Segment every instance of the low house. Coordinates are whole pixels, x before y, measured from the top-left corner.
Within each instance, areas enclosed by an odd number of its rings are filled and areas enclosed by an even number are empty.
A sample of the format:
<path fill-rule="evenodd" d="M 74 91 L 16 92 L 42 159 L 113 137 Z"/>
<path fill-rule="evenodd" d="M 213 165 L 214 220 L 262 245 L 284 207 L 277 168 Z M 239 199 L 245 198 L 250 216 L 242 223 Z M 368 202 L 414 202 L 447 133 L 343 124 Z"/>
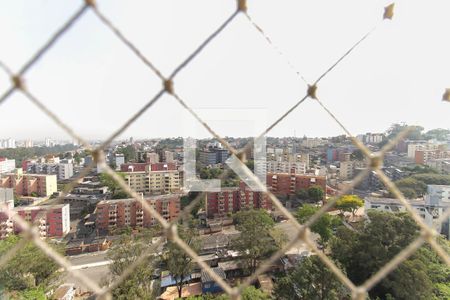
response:
<path fill-rule="evenodd" d="M 203 294 L 210 293 L 217 293 L 222 292 L 222 289 L 206 271 L 202 270 L 201 275 L 202 292 Z M 219 267 L 215 267 L 217 268 L 212 268 L 216 275 L 223 279 L 226 279 L 226 275 L 223 269 Z"/>
<path fill-rule="evenodd" d="M 107 250 L 111 245 L 111 241 L 105 238 L 98 237 L 100 238 L 83 239 L 71 240 L 66 246 L 66 255 L 76 255 L 84 253 L 92 252 L 103 251 Z"/>
<path fill-rule="evenodd" d="M 200 282 L 195 283 L 189 284 L 184 286 L 182 290 L 182 298 L 185 298 L 193 296 L 197 296 L 202 294 L 202 287 Z M 160 300 L 170 300 L 179 299 L 178 296 L 178 292 L 177 288 L 173 286 L 174 287 L 169 287 L 157 298 Z"/>
<path fill-rule="evenodd" d="M 232 261 L 219 262 L 218 265 L 225 273 L 227 278 L 243 277 L 244 273 L 244 269 L 241 262 L 236 260 L 232 260 Z"/>

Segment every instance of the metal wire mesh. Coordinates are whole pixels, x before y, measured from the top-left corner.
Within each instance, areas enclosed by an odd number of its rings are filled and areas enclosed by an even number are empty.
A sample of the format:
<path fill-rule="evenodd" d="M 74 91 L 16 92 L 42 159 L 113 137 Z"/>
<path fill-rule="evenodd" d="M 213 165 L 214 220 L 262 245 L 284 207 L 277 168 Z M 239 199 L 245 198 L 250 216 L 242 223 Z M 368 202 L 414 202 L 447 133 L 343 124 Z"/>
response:
<path fill-rule="evenodd" d="M 317 96 L 316 92 L 318 83 L 358 47 L 377 27 L 377 25 L 354 44 L 309 86 L 304 96 L 262 133 L 260 138 L 268 133 L 307 99 L 313 99 L 329 114 L 367 158 L 368 168 L 362 172 L 347 186 L 331 199 L 303 225 L 287 210 L 277 198 L 247 167 L 243 162 L 239 161 L 241 169 L 248 177 L 252 178 L 267 195 L 274 205 L 294 226 L 297 231 L 297 237 L 261 264 L 257 270 L 238 287 L 232 287 L 215 273 L 179 236 L 177 230 L 177 220 L 168 222 L 135 192 L 125 182 L 119 175 L 106 164 L 104 153 L 105 148 L 165 94 L 169 94 L 233 154 L 240 158 L 252 145 L 251 141 L 241 152 L 235 149 L 196 114 L 194 110 L 174 91 L 174 81 L 183 68 L 192 63 L 205 47 L 221 34 L 231 22 L 238 17 L 244 17 L 279 55 L 285 59 L 288 65 L 304 83 L 308 83 L 265 32 L 253 19 L 247 10 L 247 1 L 238 0 L 236 10 L 183 61 L 166 78 L 157 68 L 102 12 L 93 0 L 85 0 L 83 4 L 15 74 L 5 63 L 0 62 L 0 68 L 10 77 L 12 84 L 0 97 L 0 105 L 4 102 L 15 92 L 23 94 L 61 128 L 93 153 L 94 162 L 83 170 L 64 190 L 60 198 L 64 197 L 69 191 L 77 185 L 78 179 L 86 175 L 97 164 L 120 185 L 120 187 L 142 205 L 144 210 L 157 220 L 163 229 L 166 237 L 175 243 L 189 255 L 205 271 L 213 278 L 232 299 L 239 299 L 243 289 L 248 286 L 261 274 L 268 270 L 269 266 L 291 247 L 300 241 L 306 243 L 318 256 L 322 261 L 350 291 L 353 299 L 365 299 L 368 291 L 417 250 L 425 242 L 429 244 L 446 264 L 450 267 L 450 257 L 436 241 L 437 231 L 427 226 L 395 185 L 382 171 L 383 155 L 408 134 L 409 128 L 402 132 L 378 152 L 373 153 L 354 137 L 323 103 Z M 151 69 L 161 81 L 162 88 L 151 100 L 132 116 L 103 143 L 95 149 L 68 126 L 53 112 L 44 105 L 24 84 L 24 77 L 30 68 L 57 43 L 58 39 L 77 23 L 87 10 L 92 10 L 101 22 L 114 33 L 116 37 L 138 57 L 144 65 Z M 374 170 L 381 180 L 392 193 L 405 207 L 407 211 L 421 229 L 420 236 L 363 284 L 357 287 L 318 247 L 310 235 L 310 227 L 335 204 L 339 196 L 346 193 L 364 179 L 370 170 Z M 5 207 L 6 213 L 22 228 L 25 239 L 0 257 L 0 267 L 7 263 L 24 244 L 26 240 L 31 241 L 49 257 L 73 276 L 78 279 L 96 294 L 97 298 L 111 298 L 111 291 L 127 278 L 146 256 L 163 243 L 161 238 L 155 246 L 150 247 L 113 282 L 109 286 L 101 287 L 73 268 L 68 260 L 57 252 L 39 237 L 36 227 L 29 224 L 23 219 Z M 381 22 L 392 19 L 394 12 L 394 3 L 385 8 Z M 202 193 L 180 213 L 179 219 L 185 217 L 205 193 Z M 438 220 L 441 222 L 450 216 L 450 209 Z M 221 176 L 226 177 L 229 172 L 224 172 Z M 445 94 L 444 99 L 449 97 Z"/>

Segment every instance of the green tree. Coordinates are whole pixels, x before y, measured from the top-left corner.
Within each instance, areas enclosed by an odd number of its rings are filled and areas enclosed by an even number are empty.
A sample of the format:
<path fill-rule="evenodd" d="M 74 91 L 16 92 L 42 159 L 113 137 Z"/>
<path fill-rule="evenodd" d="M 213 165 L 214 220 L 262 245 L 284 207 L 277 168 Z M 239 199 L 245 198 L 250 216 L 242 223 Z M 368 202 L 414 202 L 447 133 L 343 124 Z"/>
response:
<path fill-rule="evenodd" d="M 166 246 L 166 252 L 163 259 L 170 273 L 176 282 L 176 286 L 178 291 L 178 297 L 182 298 L 181 297 L 183 288 L 186 283 L 186 277 L 190 275 L 195 265 L 195 263 L 191 257 L 182 249 L 178 245 L 173 242 L 169 241 Z M 178 228 L 178 233 L 181 239 L 196 252 L 198 252 L 200 248 L 200 241 L 197 232 L 193 229 L 180 226 Z"/>
<path fill-rule="evenodd" d="M 416 165 L 413 167 L 404 167 L 403 170 L 412 173 L 413 175 L 418 174 L 429 173 L 434 174 L 438 174 L 439 172 L 435 169 L 426 165 Z"/>
<path fill-rule="evenodd" d="M 399 189 L 404 196 L 405 197 L 408 199 L 416 199 L 418 196 L 416 192 L 413 188 L 405 187 L 399 187 Z M 393 197 L 394 197 L 394 195 L 390 195 Z"/>
<path fill-rule="evenodd" d="M 134 147 L 135 146 L 129 145 L 128 146 L 120 148 L 117 151 L 117 153 L 120 153 L 124 155 L 125 162 L 134 161 L 136 160 L 136 151 Z"/>
<path fill-rule="evenodd" d="M 333 272 L 326 266 L 322 262 L 317 256 L 311 256 L 303 259 L 295 268 L 295 269 L 279 279 L 274 290 L 275 298 L 282 300 L 293 300 L 314 299 L 321 300 L 344 299 L 349 296 L 349 293 L 339 280 L 335 276 Z"/>
<path fill-rule="evenodd" d="M 450 175 L 438 174 L 429 173 L 427 174 L 416 174 L 412 176 L 412 178 L 417 180 L 417 181 L 421 182 L 426 185 L 430 185 L 434 184 L 439 185 L 450 185 Z"/>
<path fill-rule="evenodd" d="M 434 139 L 442 141 L 446 141 L 446 140 L 450 133 L 450 130 L 446 129 L 438 128 L 439 129 L 434 129 L 430 130 L 425 133 L 425 138 L 428 139 Z"/>
<path fill-rule="evenodd" d="M 333 229 L 338 226 L 341 222 L 338 218 L 325 213 L 312 225 L 310 226 L 310 230 L 320 235 L 319 243 L 325 246 L 333 234 Z M 319 211 L 320 208 L 312 205 L 306 204 L 297 211 L 296 216 L 297 220 L 303 225 L 312 216 Z"/>
<path fill-rule="evenodd" d="M 336 204 L 336 208 L 343 212 L 351 212 L 353 216 L 354 216 L 357 210 L 364 205 L 363 201 L 359 196 L 355 195 L 343 195 L 337 200 Z"/>
<path fill-rule="evenodd" d="M 388 140 L 390 140 L 394 138 L 400 133 L 408 127 L 408 126 L 411 127 L 411 130 L 407 136 L 408 139 L 415 140 L 423 139 L 422 132 L 425 129 L 421 126 L 413 125 L 410 126 L 405 123 L 398 124 L 400 123 L 395 123 L 391 125 L 391 126 L 387 131 L 388 136 Z"/>
<path fill-rule="evenodd" d="M 105 284 L 110 284 L 116 279 L 150 247 L 150 240 L 149 236 L 141 236 L 121 235 L 118 241 L 116 241 L 108 252 L 107 256 L 112 262 L 109 266 L 112 277 L 104 279 Z M 114 299 L 144 299 L 153 298 L 153 292 L 151 284 L 153 268 L 156 262 L 152 255 L 147 255 L 143 261 L 139 265 L 120 285 L 113 289 L 112 293 Z"/>
<path fill-rule="evenodd" d="M 272 298 L 271 297 L 259 289 L 257 289 L 253 286 L 249 286 L 244 289 L 241 295 L 241 299 L 244 300 L 269 300 Z M 185 299 L 187 300 L 230 300 L 230 298 L 227 294 L 223 294 L 217 295 L 205 294 L 207 295 L 197 296 L 192 296 Z"/>
<path fill-rule="evenodd" d="M 44 288 L 51 288 L 56 279 L 58 279 L 58 272 L 57 274 L 58 265 L 31 242 L 27 242 L 15 255 L 12 259 L 7 262 L 0 270 L 0 282 L 2 287 L 9 292 L 14 291 L 22 293 L 28 290 L 31 294 L 31 290 Z M 11 236 L 0 242 L 0 257 L 20 241 L 22 239 L 17 236 Z M 55 250 L 61 253 L 63 252 L 62 248 L 53 244 L 52 246 Z"/>
<path fill-rule="evenodd" d="M 405 213 L 395 214 L 369 210 L 367 214 L 370 221 L 365 222 L 363 228 L 359 231 L 352 231 L 344 227 L 340 227 L 331 243 L 332 256 L 345 267 L 348 277 L 356 284 L 361 284 L 388 262 L 403 249 L 407 247 L 419 234 L 419 229 L 415 222 Z M 450 285 L 450 268 L 443 263 L 439 259 L 429 246 L 424 246 L 399 266 L 370 291 L 370 296 L 374 298 L 378 297 L 384 299 L 390 294 L 394 299 L 440 299 L 440 293 L 445 294 L 445 289 L 440 290 L 441 285 Z M 439 240 L 440 244 L 444 243 L 448 249 L 448 242 Z"/>
<path fill-rule="evenodd" d="M 324 192 L 323 188 L 317 185 L 314 185 L 308 188 L 308 193 L 309 199 L 313 200 L 315 202 L 320 201 L 324 199 Z"/>
<path fill-rule="evenodd" d="M 74 161 L 78 166 L 81 162 L 81 158 L 82 158 L 79 152 L 75 152 L 73 156 Z"/>
<path fill-rule="evenodd" d="M 110 192 L 113 199 L 120 199 L 127 198 L 130 196 L 125 192 L 124 192 L 117 182 L 108 174 L 104 173 L 100 173 L 102 174 L 99 174 L 99 181 L 100 181 L 102 185 L 106 186 Z M 125 174 L 120 172 L 116 173 L 123 179 L 125 179 Z"/>
<path fill-rule="evenodd" d="M 241 211 L 235 214 L 234 219 L 236 223 L 236 229 L 241 232 L 240 237 L 232 241 L 232 247 L 241 253 L 243 262 L 247 270 L 251 272 L 254 272 L 260 261 L 268 257 L 279 248 L 272 235 L 275 223 L 269 214 L 264 210 L 250 210 L 246 211 Z M 279 241 L 284 240 L 278 236 L 275 238 Z"/>
<path fill-rule="evenodd" d="M 414 194 L 408 194 L 409 193 L 408 189 L 410 189 L 414 191 L 416 195 L 422 196 L 426 191 L 427 187 L 427 184 L 412 177 L 408 177 L 395 181 L 396 186 L 402 191 L 404 191 L 409 195 L 407 196 L 414 196 Z"/>
<path fill-rule="evenodd" d="M 308 199 L 309 195 L 307 190 L 305 189 L 301 189 L 296 192 L 296 194 L 297 198 L 301 200 L 305 200 Z"/>

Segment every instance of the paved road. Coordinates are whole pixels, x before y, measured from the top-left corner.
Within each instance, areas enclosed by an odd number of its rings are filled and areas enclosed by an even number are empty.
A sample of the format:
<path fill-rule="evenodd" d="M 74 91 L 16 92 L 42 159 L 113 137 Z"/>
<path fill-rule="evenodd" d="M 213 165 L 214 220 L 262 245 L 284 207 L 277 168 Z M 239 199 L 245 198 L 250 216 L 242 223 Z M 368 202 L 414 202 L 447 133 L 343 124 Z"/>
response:
<path fill-rule="evenodd" d="M 107 256 L 107 251 L 104 251 L 100 252 L 89 253 L 73 256 L 69 256 L 68 258 L 72 265 L 77 266 L 95 263 L 107 261 L 106 254 Z"/>
<path fill-rule="evenodd" d="M 94 282 L 100 285 L 107 279 L 110 274 L 109 266 L 107 265 L 101 265 L 103 266 L 91 267 L 84 269 L 79 269 L 78 271 L 84 276 L 85 276 L 93 282 Z M 72 283 L 81 288 L 81 289 L 86 291 L 90 289 L 84 286 L 82 282 L 81 282 L 70 274 L 67 274 L 65 279 L 64 280 L 65 283 Z"/>

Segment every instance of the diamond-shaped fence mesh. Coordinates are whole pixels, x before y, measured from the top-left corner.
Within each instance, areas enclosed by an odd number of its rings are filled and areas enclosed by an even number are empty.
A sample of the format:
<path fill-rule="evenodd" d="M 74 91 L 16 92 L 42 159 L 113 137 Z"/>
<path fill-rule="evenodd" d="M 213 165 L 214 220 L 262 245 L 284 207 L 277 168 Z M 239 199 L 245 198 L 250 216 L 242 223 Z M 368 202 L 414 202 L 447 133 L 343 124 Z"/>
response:
<path fill-rule="evenodd" d="M 291 247 L 301 241 L 308 245 L 351 293 L 353 299 L 365 299 L 369 290 L 415 252 L 425 242 L 429 244 L 446 264 L 450 267 L 450 256 L 436 241 L 437 233 L 435 229 L 428 227 L 395 185 L 382 171 L 383 155 L 408 133 L 409 128 L 401 133 L 377 153 L 373 153 L 354 137 L 338 119 L 323 103 L 317 96 L 318 83 L 358 47 L 378 27 L 376 26 L 355 43 L 312 83 L 308 84 L 304 78 L 273 42 L 261 26 L 256 23 L 248 12 L 246 0 L 238 0 L 236 10 L 183 61 L 166 77 L 158 69 L 102 12 L 93 0 L 86 0 L 83 4 L 17 72 L 13 72 L 5 63 L 0 61 L 0 68 L 11 78 L 11 85 L 0 97 L 0 105 L 14 93 L 22 93 L 60 127 L 72 137 L 93 153 L 94 161 L 81 172 L 62 192 L 61 199 L 86 175 L 98 164 L 115 180 L 120 187 L 137 201 L 141 203 L 144 210 L 157 220 L 167 238 L 175 243 L 184 251 L 205 271 L 211 276 L 232 299 L 239 299 L 243 289 L 251 284 Z M 259 266 L 255 272 L 237 287 L 232 287 L 215 273 L 178 235 L 177 226 L 178 220 L 169 222 L 127 185 L 123 178 L 106 164 L 103 150 L 165 94 L 169 94 L 234 155 L 240 158 L 252 146 L 251 142 L 239 151 L 235 149 L 220 136 L 204 121 L 196 113 L 175 91 L 176 76 L 188 65 L 194 63 L 195 59 L 209 43 L 220 36 L 229 24 L 239 17 L 245 18 L 267 42 L 286 62 L 301 80 L 309 85 L 303 97 L 259 136 L 265 136 L 287 116 L 306 100 L 310 99 L 317 102 L 343 130 L 357 147 L 362 151 L 368 162 L 368 167 L 334 197 L 328 200 L 324 206 L 304 224 L 300 224 L 297 220 L 282 204 L 277 198 L 253 173 L 240 159 L 240 168 L 248 177 L 253 179 L 266 194 L 275 207 L 292 223 L 297 231 L 296 238 L 274 254 Z M 139 58 L 144 65 L 150 68 L 161 81 L 161 90 L 103 143 L 95 149 L 68 126 L 27 88 L 24 82 L 27 71 L 58 42 L 59 38 L 65 34 L 88 10 L 92 11 L 105 26 L 110 29 L 119 40 Z M 391 192 L 405 207 L 407 211 L 421 229 L 421 235 L 398 254 L 362 285 L 356 286 L 334 263 L 324 252 L 318 249 L 316 244 L 310 235 L 310 227 L 335 204 L 339 196 L 346 193 L 363 180 L 370 170 L 374 170 L 385 185 Z M 68 260 L 39 237 L 36 225 L 28 223 L 21 217 L 4 207 L 4 211 L 22 228 L 24 239 L 0 257 L 0 267 L 4 266 L 27 241 L 31 241 L 59 265 L 95 293 L 98 298 L 111 298 L 111 291 L 127 278 L 143 260 L 164 242 L 163 238 L 150 247 L 113 282 L 109 286 L 101 287 L 73 268 Z M 380 23 L 392 19 L 394 15 L 394 3 L 384 8 L 384 14 L 380 14 Z M 181 212 L 178 219 L 185 217 L 205 194 L 201 194 Z M 440 223 L 450 216 L 449 210 L 439 219 Z M 449 99 L 448 89 L 444 95 L 444 101 Z M 225 178 L 229 172 L 225 171 L 220 178 Z"/>

